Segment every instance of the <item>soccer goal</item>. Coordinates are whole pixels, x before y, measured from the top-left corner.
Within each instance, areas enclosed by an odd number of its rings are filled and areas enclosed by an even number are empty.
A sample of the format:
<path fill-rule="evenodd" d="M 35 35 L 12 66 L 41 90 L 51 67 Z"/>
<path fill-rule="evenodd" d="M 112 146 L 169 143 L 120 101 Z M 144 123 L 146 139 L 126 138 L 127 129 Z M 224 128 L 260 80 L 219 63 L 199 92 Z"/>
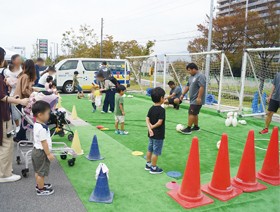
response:
<path fill-rule="evenodd" d="M 240 97 L 240 112 L 242 116 L 250 116 L 265 115 L 266 111 L 267 103 L 267 97 L 271 92 L 272 86 L 272 82 L 277 72 L 280 72 L 280 47 L 278 48 L 264 48 L 246 49 L 244 52 L 242 66 L 241 82 Z"/>
<path fill-rule="evenodd" d="M 164 70 L 165 79 L 172 78 L 179 85 L 184 88 L 187 82 L 189 76 L 186 70 L 186 65 L 192 62 L 196 64 L 201 72 L 207 75 L 207 87 L 206 104 L 210 107 L 217 110 L 219 112 L 238 111 L 239 101 L 240 79 L 235 77 L 234 76 L 228 59 L 223 51 L 213 51 L 209 52 L 192 53 L 182 54 L 166 54 L 164 58 L 164 62 L 165 72 Z M 207 56 L 210 62 L 210 66 L 209 71 L 206 71 L 206 64 Z"/>
<path fill-rule="evenodd" d="M 126 57 L 127 61 L 128 60 L 130 72 L 131 72 L 131 76 L 134 78 L 134 82 L 139 85 L 140 88 L 143 92 L 143 88 L 153 88 L 158 86 L 162 86 L 162 82 L 163 74 L 162 76 L 163 70 L 163 62 L 159 60 L 157 56 L 156 55 L 152 56 L 149 55 L 145 56 L 136 56 Z"/>

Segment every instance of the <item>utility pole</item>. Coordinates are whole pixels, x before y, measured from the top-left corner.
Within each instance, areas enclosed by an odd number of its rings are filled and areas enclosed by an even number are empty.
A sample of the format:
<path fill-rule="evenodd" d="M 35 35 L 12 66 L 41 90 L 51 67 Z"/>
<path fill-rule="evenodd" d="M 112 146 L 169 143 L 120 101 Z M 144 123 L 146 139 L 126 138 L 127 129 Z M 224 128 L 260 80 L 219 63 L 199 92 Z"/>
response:
<path fill-rule="evenodd" d="M 212 39 L 213 21 L 214 4 L 214 0 L 211 0 L 210 7 L 210 13 L 209 24 L 208 35 L 208 39 L 207 52 L 209 52 L 211 51 Z M 206 58 L 205 73 L 206 79 L 205 98 L 207 97 L 208 91 L 208 84 L 210 79 L 209 74 L 210 76 L 210 54 L 207 54 Z"/>
<path fill-rule="evenodd" d="M 100 50 L 100 58 L 102 58 L 103 44 L 103 18 L 101 18 L 101 37 Z"/>

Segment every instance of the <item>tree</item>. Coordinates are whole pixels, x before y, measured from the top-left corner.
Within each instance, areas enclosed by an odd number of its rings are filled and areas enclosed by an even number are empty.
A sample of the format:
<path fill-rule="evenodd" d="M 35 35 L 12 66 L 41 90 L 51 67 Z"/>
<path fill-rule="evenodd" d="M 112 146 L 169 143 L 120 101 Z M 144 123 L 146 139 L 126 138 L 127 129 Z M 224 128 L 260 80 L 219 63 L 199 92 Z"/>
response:
<path fill-rule="evenodd" d="M 81 25 L 79 31 L 75 32 L 72 28 L 64 33 L 63 32 L 62 45 L 64 53 L 70 57 L 88 57 L 99 58 L 100 54 L 100 42 L 98 42 L 98 38 L 94 32 L 95 31 L 86 25 Z M 152 53 L 152 47 L 154 46 L 154 42 L 148 41 L 145 46 L 139 44 L 136 40 L 124 41 L 114 41 L 113 35 L 106 35 L 103 40 L 102 51 L 104 58 L 115 58 L 119 57 L 124 59 L 125 57 L 130 56 L 148 55 Z"/>
<path fill-rule="evenodd" d="M 279 14 L 277 14 L 277 10 L 273 3 L 268 5 L 267 18 L 263 18 L 259 13 L 251 11 L 248 12 L 248 19 L 247 24 L 245 21 L 245 9 L 239 7 L 235 8 L 235 12 L 227 16 L 219 16 L 213 19 L 213 30 L 212 49 L 224 50 L 231 63 L 233 72 L 235 76 L 240 76 L 240 72 L 242 57 L 242 52 L 245 47 L 243 44 L 244 37 L 246 37 L 246 48 L 269 47 L 279 46 L 280 39 L 279 22 L 280 24 Z M 208 16 L 205 24 L 199 24 L 197 28 L 201 35 L 188 43 L 188 51 L 193 52 L 207 51 L 208 32 L 209 24 L 209 18 Z M 247 25 L 247 33 L 244 32 L 245 24 Z M 269 62 L 266 58 L 265 62 Z"/>

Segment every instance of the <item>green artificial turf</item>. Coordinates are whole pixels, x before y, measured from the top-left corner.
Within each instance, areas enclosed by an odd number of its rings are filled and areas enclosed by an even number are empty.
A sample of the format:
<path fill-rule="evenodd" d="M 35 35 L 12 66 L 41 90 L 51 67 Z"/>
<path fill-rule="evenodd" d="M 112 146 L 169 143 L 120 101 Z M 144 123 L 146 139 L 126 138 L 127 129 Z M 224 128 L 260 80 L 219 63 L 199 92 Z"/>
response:
<path fill-rule="evenodd" d="M 70 95 L 66 96 L 62 96 L 62 106 L 71 111 L 73 105 L 76 105 L 77 113 L 79 117 L 92 125 L 90 126 L 77 127 L 82 146 L 85 152 L 88 153 L 93 135 L 97 134 L 101 153 L 105 158 L 102 162 L 106 163 L 110 170 L 110 177 L 109 182 L 111 190 L 115 193 L 114 203 L 109 205 L 87 202 L 96 182 L 95 177 L 95 172 L 98 162 L 89 161 L 82 156 L 78 157 L 76 166 L 69 168 L 66 163 L 61 162 L 63 168 L 85 206 L 90 211 L 183 211 L 183 209 L 166 194 L 165 184 L 172 180 L 164 174 L 156 176 L 153 176 L 144 170 L 145 161 L 143 157 L 132 156 L 131 152 L 135 150 L 145 152 L 147 148 L 147 130 L 145 124 L 145 118 L 148 110 L 152 103 L 148 98 L 140 96 L 132 98 L 125 98 L 126 128 L 129 132 L 129 136 L 114 135 L 114 114 L 100 114 L 100 111 L 92 113 L 91 103 L 86 99 L 77 100 L 75 96 Z M 202 130 L 189 136 L 183 135 L 176 132 L 175 128 L 178 123 L 186 124 L 187 116 L 187 106 L 183 106 L 178 112 L 168 107 L 166 114 L 166 137 L 162 155 L 159 159 L 158 164 L 166 172 L 173 170 L 179 171 L 183 174 L 191 142 L 193 136 L 197 136 L 199 140 L 201 169 L 201 179 L 202 183 L 210 182 L 216 158 L 217 152 L 216 142 L 220 139 L 222 133 L 227 133 L 229 138 L 229 146 L 231 169 L 231 177 L 236 174 L 242 154 L 248 131 L 251 129 L 255 130 L 256 139 L 269 139 L 269 135 L 259 135 L 257 132 L 263 127 L 263 120 L 259 120 L 254 118 L 247 118 L 248 125 L 239 125 L 235 128 L 231 127 L 225 127 L 224 122 L 224 116 L 208 109 L 203 109 L 200 115 L 200 125 Z M 227 202 L 221 202 L 215 199 L 214 204 L 194 209 L 200 211 L 208 210 L 223 211 L 239 211 L 243 210 L 252 211 L 268 210 L 269 211 L 278 211 L 280 206 L 279 203 L 280 191 L 279 187 L 274 187 L 269 185 L 267 190 L 254 193 L 245 193 Z M 257 171 L 261 168 L 265 152 L 256 148 L 256 161 Z M 267 148 L 268 141 L 256 140 L 256 146 L 263 148 Z M 111 130 L 102 132 L 93 127 L 93 126 L 102 125 L 109 128 Z M 60 141 L 65 139 L 55 137 L 53 141 Z"/>

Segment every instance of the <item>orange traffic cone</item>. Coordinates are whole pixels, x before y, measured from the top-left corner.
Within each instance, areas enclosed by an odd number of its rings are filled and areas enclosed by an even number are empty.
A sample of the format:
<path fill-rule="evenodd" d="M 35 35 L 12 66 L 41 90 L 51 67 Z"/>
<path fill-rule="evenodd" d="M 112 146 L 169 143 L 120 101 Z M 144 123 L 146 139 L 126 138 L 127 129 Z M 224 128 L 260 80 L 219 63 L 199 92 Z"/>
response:
<path fill-rule="evenodd" d="M 262 168 L 257 174 L 257 178 L 263 181 L 272 185 L 280 185 L 280 180 L 279 153 L 279 148 L 278 139 L 279 141 L 278 132 L 278 127 L 274 127 L 267 150 L 265 158 L 263 164 Z"/>
<path fill-rule="evenodd" d="M 210 183 L 202 186 L 202 191 L 203 191 L 222 201 L 226 201 L 231 199 L 241 194 L 243 190 L 236 188 L 231 185 L 230 172 L 229 154 L 228 151 L 228 138 L 226 134 L 223 134 L 221 140 L 219 151 L 217 156 L 216 163 L 213 174 L 212 179 Z"/>
<path fill-rule="evenodd" d="M 257 182 L 256 177 L 255 155 L 254 132 L 255 131 L 251 130 L 250 130 L 249 132 L 242 157 L 237 175 L 237 176 L 232 179 L 232 185 L 238 188 L 243 190 L 245 192 L 252 192 L 266 189 L 267 187 Z"/>
<path fill-rule="evenodd" d="M 184 175 L 182 182 L 182 185 L 178 188 L 167 192 L 169 196 L 179 203 L 182 207 L 187 208 L 192 208 L 201 206 L 213 203 L 213 200 L 202 193 L 200 187 L 200 170 L 199 153 L 198 138 L 194 137 L 192 141 L 192 143 Z"/>

